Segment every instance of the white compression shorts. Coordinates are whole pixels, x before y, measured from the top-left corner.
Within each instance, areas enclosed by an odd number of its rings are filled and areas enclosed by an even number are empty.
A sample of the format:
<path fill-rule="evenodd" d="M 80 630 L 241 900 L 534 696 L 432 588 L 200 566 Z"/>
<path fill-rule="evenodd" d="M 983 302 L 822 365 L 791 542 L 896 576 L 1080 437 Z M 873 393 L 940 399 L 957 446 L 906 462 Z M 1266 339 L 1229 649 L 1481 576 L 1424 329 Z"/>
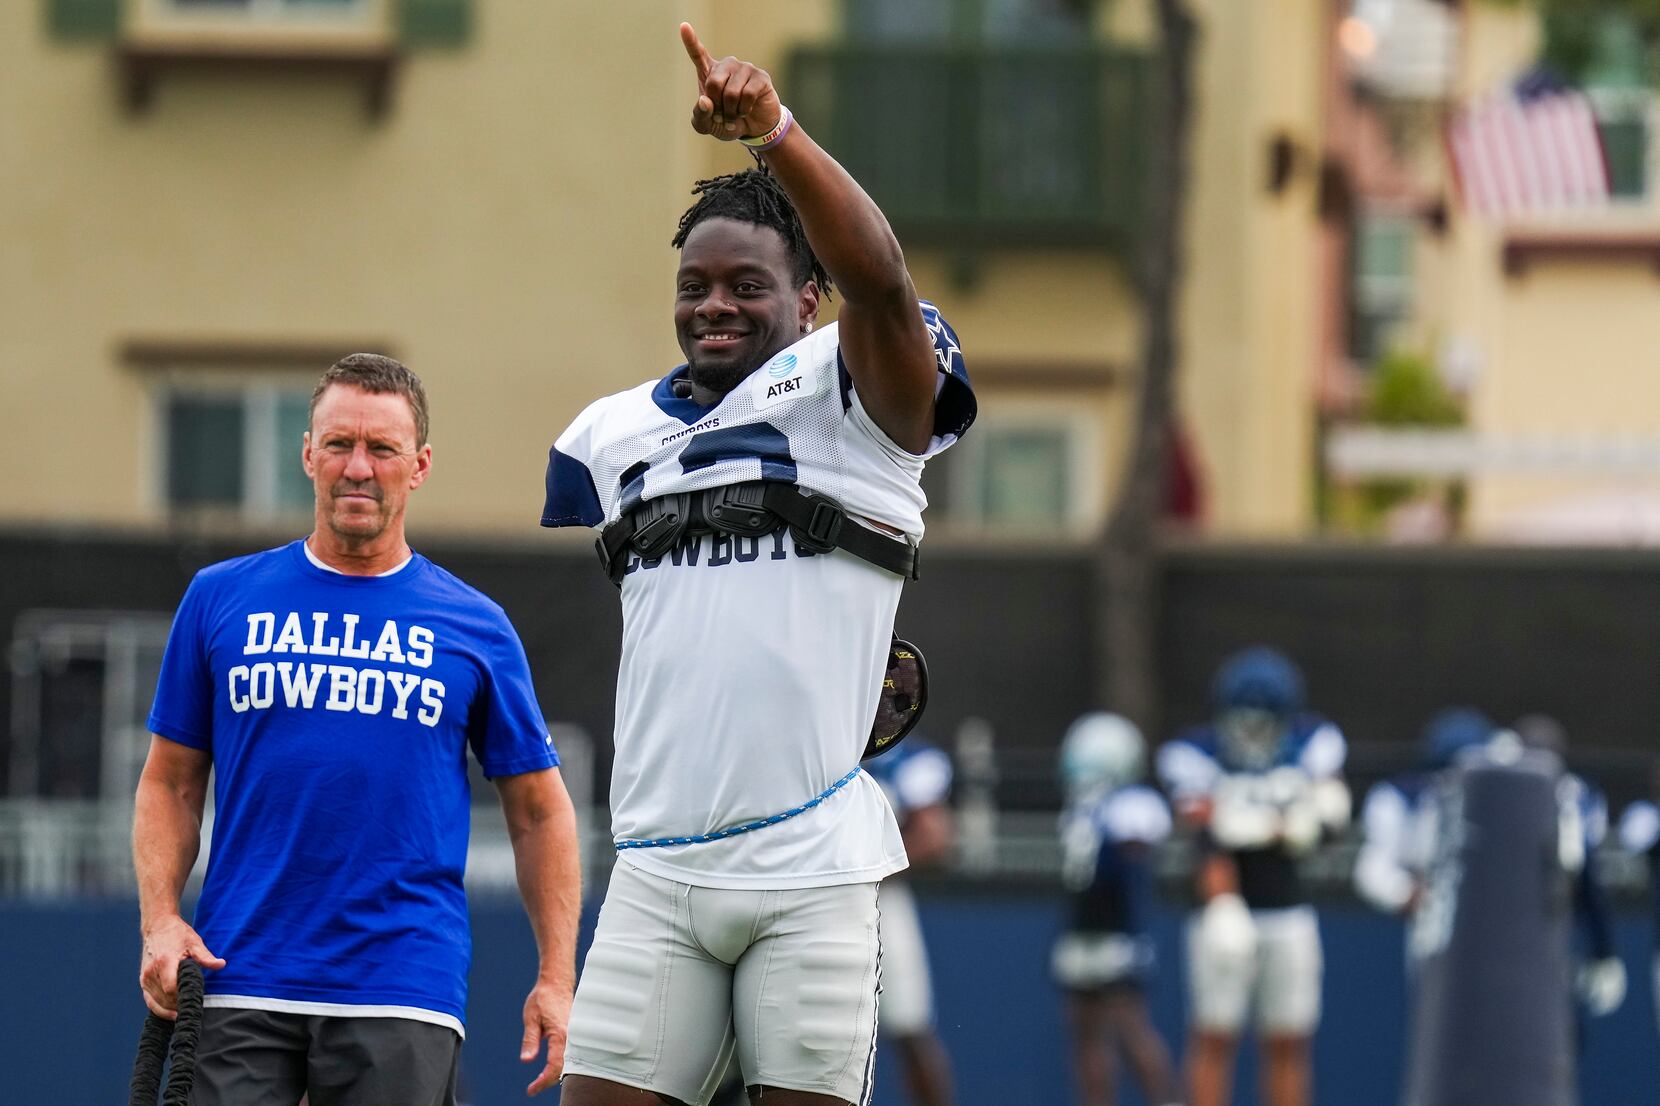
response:
<path fill-rule="evenodd" d="M 646 873 L 619 857 L 614 867 L 592 946 L 587 954 L 570 1019 L 564 1074 L 590 1076 L 659 1093 L 696 1106 L 707 1105 L 735 1048 L 744 1082 L 831 1095 L 857 1104 L 868 1101 L 874 1058 L 879 965 L 877 883 L 774 890 L 739 890 L 693 886 Z"/>
<path fill-rule="evenodd" d="M 1312 1034 L 1320 1019 L 1323 960 L 1316 913 L 1311 905 L 1250 912 L 1256 931 L 1256 954 L 1242 972 L 1229 958 L 1213 956 L 1199 937 L 1198 913 L 1189 922 L 1187 937 L 1190 1010 L 1194 1025 L 1203 1030 L 1233 1034 L 1242 1031 L 1249 1018 L 1262 1033 L 1301 1036 Z"/>

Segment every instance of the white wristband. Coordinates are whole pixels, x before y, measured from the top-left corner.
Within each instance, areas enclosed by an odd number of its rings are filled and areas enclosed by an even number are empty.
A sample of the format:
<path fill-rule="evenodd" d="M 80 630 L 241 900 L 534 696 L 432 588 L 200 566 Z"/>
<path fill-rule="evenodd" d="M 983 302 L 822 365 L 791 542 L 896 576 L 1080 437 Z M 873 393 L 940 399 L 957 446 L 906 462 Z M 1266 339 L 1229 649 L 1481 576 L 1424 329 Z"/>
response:
<path fill-rule="evenodd" d="M 739 137 L 739 141 L 757 155 L 778 145 L 787 134 L 793 124 L 793 115 L 788 107 L 781 105 L 781 113 L 778 121 L 772 129 L 761 135 Z"/>

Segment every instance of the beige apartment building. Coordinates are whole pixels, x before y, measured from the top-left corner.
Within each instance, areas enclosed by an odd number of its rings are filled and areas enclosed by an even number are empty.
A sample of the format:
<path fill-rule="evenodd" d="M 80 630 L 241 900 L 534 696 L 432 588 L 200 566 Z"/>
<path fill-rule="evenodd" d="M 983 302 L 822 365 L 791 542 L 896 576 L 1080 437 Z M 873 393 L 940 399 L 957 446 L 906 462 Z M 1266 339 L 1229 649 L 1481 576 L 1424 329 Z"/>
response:
<path fill-rule="evenodd" d="M 1549 53 L 1540 21 L 1530 7 L 1473 1 L 1449 6 L 1425 0 L 1371 0 L 1373 12 L 1439 9 L 1454 35 L 1443 85 L 1427 96 L 1372 88 L 1371 117 L 1393 132 L 1394 183 L 1361 196 L 1353 227 L 1374 262 L 1358 266 L 1349 306 L 1362 315 L 1370 297 L 1378 355 L 1386 344 L 1430 361 L 1461 401 L 1463 426 L 1430 431 L 1337 426 L 1327 441 L 1326 460 L 1336 477 L 1418 481 L 1435 503 L 1463 500 L 1449 526 L 1409 527 L 1406 537 L 1458 536 L 1483 541 L 1565 544 L 1653 544 L 1660 539 L 1660 382 L 1652 368 L 1660 333 L 1660 206 L 1656 191 L 1654 60 L 1634 26 L 1612 14 L 1576 27 L 1591 45 L 1585 72 L 1571 75 L 1591 106 L 1608 171 L 1609 195 L 1605 201 L 1492 211 L 1455 175 L 1448 152 L 1448 124 L 1458 109 L 1509 89 Z M 1342 357 L 1327 350 L 1325 370 Z"/>
<path fill-rule="evenodd" d="M 1660 191 L 1655 188 L 1653 59 L 1619 27 L 1606 28 L 1599 57 L 1585 83 L 1598 112 L 1613 179 L 1611 202 L 1591 210 L 1500 220 L 1467 218 L 1451 244 L 1449 284 L 1481 358 L 1471 392 L 1471 427 L 1488 446 L 1478 454 L 1471 481 L 1471 532 L 1521 540 L 1588 540 L 1650 544 L 1660 541 L 1660 375 L 1654 371 L 1660 343 Z M 1468 80 L 1474 92 L 1525 66 L 1539 50 L 1539 27 L 1524 13 L 1485 10 L 1472 27 Z"/>
<path fill-rule="evenodd" d="M 1155 29 L 1150 4 L 859 0 L 594 4 L 448 0 L 45 0 L 0 6 L 0 392 L 15 415 L 0 456 L 13 478 L 0 487 L 0 521 L 173 530 L 240 526 L 286 534 L 303 522 L 309 491 L 295 461 L 309 381 L 339 353 L 373 347 L 406 359 L 430 383 L 436 462 L 416 531 L 532 541 L 551 437 L 591 398 L 663 373 L 678 360 L 670 319 L 671 234 L 693 179 L 744 165 L 743 152 L 698 138 L 687 126 L 691 78 L 674 26 L 691 18 L 711 45 L 767 64 L 806 125 L 865 180 L 897 226 L 922 293 L 938 303 L 961 335 L 983 408 L 978 431 L 930 472 L 934 532 L 943 540 L 1088 538 L 1103 520 L 1120 466 L 1138 371 L 1140 308 L 1128 262 L 1138 242 Z M 1294 537 L 1310 528 L 1319 295 L 1318 156 L 1333 9 L 1325 0 L 1192 0 L 1200 22 L 1183 306 L 1181 408 L 1211 534 Z"/>

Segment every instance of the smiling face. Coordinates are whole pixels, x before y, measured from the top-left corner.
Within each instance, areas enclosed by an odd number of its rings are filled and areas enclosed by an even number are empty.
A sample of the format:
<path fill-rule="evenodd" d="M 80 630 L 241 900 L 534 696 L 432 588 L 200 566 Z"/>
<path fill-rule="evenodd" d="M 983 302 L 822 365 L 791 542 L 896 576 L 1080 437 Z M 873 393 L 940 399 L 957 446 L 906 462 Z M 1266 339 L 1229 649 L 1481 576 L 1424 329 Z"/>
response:
<path fill-rule="evenodd" d="M 677 334 L 694 386 L 724 396 L 753 370 L 806 334 L 817 311 L 819 290 L 811 280 L 799 288 L 793 280 L 791 261 L 785 239 L 773 228 L 717 216 L 694 226 L 683 244 L 676 282 L 675 321 Z"/>
<path fill-rule="evenodd" d="M 372 393 L 347 384 L 331 384 L 317 400 L 302 452 L 303 467 L 314 483 L 317 527 L 320 535 L 325 528 L 348 548 L 362 548 L 384 538 L 402 545 L 404 515 L 409 494 L 425 480 L 431 467 L 431 445 L 419 444 L 414 413 L 408 398 L 396 393 Z"/>

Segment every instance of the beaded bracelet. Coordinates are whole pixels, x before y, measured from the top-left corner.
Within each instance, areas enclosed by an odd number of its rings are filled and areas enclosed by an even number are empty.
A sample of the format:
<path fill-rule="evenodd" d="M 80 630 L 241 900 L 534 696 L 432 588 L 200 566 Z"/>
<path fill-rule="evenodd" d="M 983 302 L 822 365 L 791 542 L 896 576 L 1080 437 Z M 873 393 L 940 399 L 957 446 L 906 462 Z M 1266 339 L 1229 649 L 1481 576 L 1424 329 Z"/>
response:
<path fill-rule="evenodd" d="M 758 157 L 761 153 L 778 145 L 789 131 L 793 123 L 793 115 L 787 106 L 781 106 L 781 115 L 774 127 L 765 134 L 741 137 L 739 141 Z"/>

